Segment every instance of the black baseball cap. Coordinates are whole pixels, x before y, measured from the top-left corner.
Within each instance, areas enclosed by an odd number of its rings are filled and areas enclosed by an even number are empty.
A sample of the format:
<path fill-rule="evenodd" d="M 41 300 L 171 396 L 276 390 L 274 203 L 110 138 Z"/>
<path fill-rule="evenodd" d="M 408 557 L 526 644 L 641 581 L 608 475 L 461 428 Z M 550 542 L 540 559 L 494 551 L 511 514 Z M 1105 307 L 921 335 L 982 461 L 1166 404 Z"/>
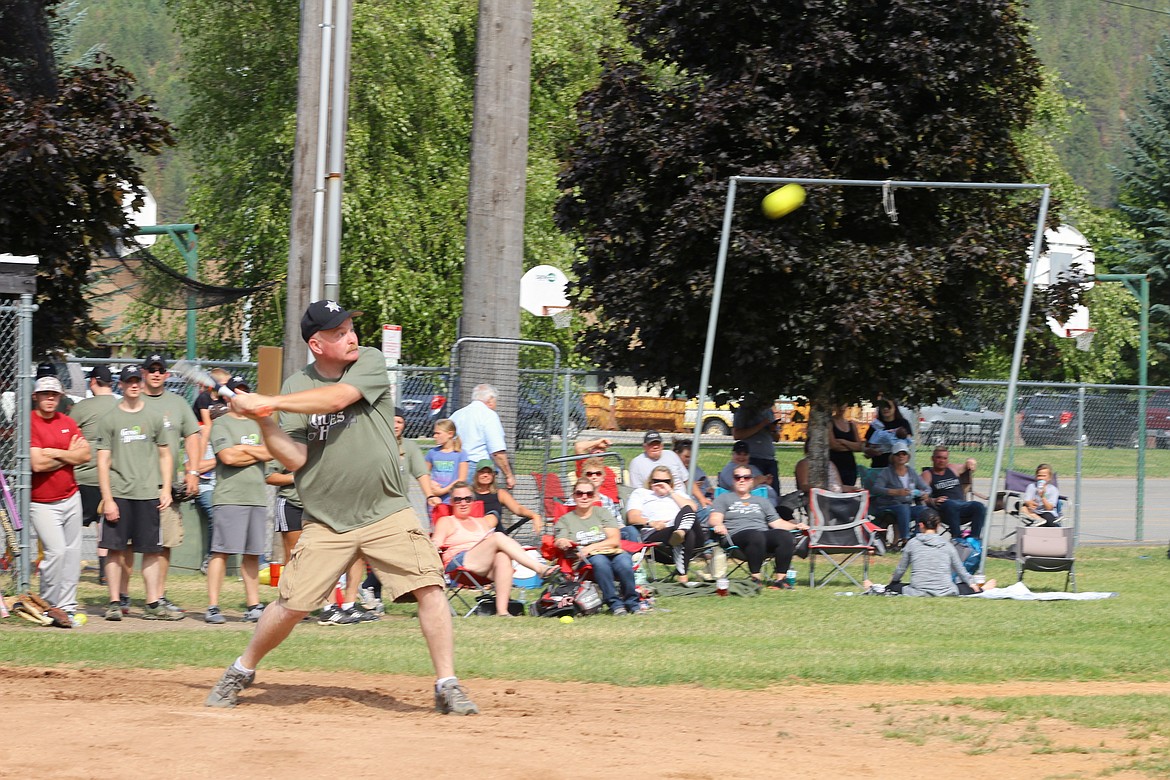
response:
<path fill-rule="evenodd" d="M 112 376 L 108 367 L 104 364 L 95 366 L 89 373 L 89 379 L 96 379 L 107 384 L 112 383 Z"/>
<path fill-rule="evenodd" d="M 655 430 L 650 430 L 644 435 L 643 444 L 656 443 L 662 443 L 663 439 L 660 433 Z"/>
<path fill-rule="evenodd" d="M 163 370 L 167 370 L 167 365 L 166 361 L 161 355 L 156 353 L 157 354 L 152 354 L 143 362 L 142 367 L 145 370 L 149 370 L 152 366 L 156 365 L 160 366 Z"/>
<path fill-rule="evenodd" d="M 403 407 L 399 406 L 395 406 L 393 412 L 394 410 L 394 416 L 397 417 L 405 418 L 405 413 Z"/>
<path fill-rule="evenodd" d="M 319 331 L 332 329 L 342 324 L 347 318 L 360 316 L 363 312 L 359 311 L 347 311 L 335 301 L 329 300 L 319 300 L 311 303 L 306 310 L 301 320 L 301 331 L 303 340 L 307 343 L 312 336 Z"/>
<path fill-rule="evenodd" d="M 742 440 L 734 442 L 732 449 L 733 453 L 750 453 L 750 447 L 748 442 Z"/>
<path fill-rule="evenodd" d="M 142 381 L 144 377 L 142 367 L 132 365 L 124 367 L 120 375 L 120 382 L 124 383 L 133 380 L 137 380 Z"/>
<path fill-rule="evenodd" d="M 37 365 L 35 377 L 37 379 L 45 377 L 57 377 L 56 371 L 52 364 L 48 362 L 43 362 Z"/>
<path fill-rule="evenodd" d="M 226 385 L 227 389 L 234 391 L 241 388 L 248 392 L 251 389 L 247 379 L 241 376 L 237 375 L 230 378 Z"/>

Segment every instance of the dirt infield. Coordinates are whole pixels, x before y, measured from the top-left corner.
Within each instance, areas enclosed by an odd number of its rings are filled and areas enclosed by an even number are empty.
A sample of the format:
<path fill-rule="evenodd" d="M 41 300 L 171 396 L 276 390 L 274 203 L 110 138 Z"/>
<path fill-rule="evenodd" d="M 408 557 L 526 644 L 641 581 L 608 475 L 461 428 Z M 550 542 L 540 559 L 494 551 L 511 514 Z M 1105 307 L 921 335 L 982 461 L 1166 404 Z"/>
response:
<path fill-rule="evenodd" d="M 1004 722 L 993 713 L 947 704 L 951 699 L 1050 693 L 1078 695 L 1170 692 L 1168 684 L 1083 683 L 903 686 L 812 686 L 741 692 L 679 687 L 634 688 L 535 681 L 465 680 L 483 715 L 466 719 L 433 714 L 429 679 L 262 670 L 235 710 L 206 710 L 201 701 L 221 670 L 94 670 L 0 667 L 0 700 L 6 703 L 6 737 L 0 745 L 0 777 L 320 778 L 325 777 L 448 778 L 664 778 L 672 780 L 758 780 L 769 777 L 964 780 L 1088 778 L 1128 764 L 1156 746 L 1118 731 L 1080 728 L 1060 721 Z M 1133 771 L 1121 771 L 1114 778 L 1149 778 Z"/>

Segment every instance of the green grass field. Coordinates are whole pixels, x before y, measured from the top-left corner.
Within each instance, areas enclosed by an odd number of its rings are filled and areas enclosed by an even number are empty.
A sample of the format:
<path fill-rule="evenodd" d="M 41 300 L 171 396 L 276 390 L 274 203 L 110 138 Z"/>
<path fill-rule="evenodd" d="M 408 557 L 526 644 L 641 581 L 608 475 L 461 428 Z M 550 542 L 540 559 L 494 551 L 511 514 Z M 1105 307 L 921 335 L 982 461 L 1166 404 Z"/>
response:
<path fill-rule="evenodd" d="M 1078 566 L 1080 590 L 1118 591 L 1119 598 L 1087 602 L 1033 602 L 840 596 L 844 583 L 812 591 L 802 584 L 790 592 L 767 591 L 755 598 L 666 598 L 652 615 L 619 619 L 605 615 L 578 619 L 571 624 L 537 618 L 456 620 L 457 660 L 461 675 L 499 679 L 604 682 L 627 686 L 678 684 L 737 689 L 814 684 L 1041 681 L 1170 681 L 1166 654 L 1170 633 L 1165 616 L 1165 579 L 1170 566 L 1163 548 L 1081 548 Z M 94 626 L 71 631 L 42 629 L 11 618 L 0 623 L 4 662 L 11 665 L 89 667 L 221 667 L 235 657 L 245 645 L 251 628 L 238 623 L 216 628 L 201 625 L 162 626 L 123 620 L 116 632 L 99 633 Z M 385 621 L 354 627 L 324 627 L 306 623 L 264 661 L 267 668 L 427 675 L 431 672 L 412 606 L 392 606 Z M 1158 696 L 1023 696 L 970 703 L 1012 719 L 1061 718 L 1087 726 L 1104 725 L 1160 739 L 1170 739 L 1170 705 Z M 206 601 L 202 576 L 174 577 L 169 590 L 172 599 L 191 608 L 194 623 Z M 1036 591 L 1060 589 L 1064 575 L 1029 573 L 1024 581 Z M 105 595 L 87 574 L 82 596 L 93 613 L 101 607 Z M 1014 563 L 992 559 L 986 572 L 1006 584 L 1014 581 Z M 1156 755 L 1139 768 L 1156 777 L 1170 772 L 1170 759 Z M 228 582 L 224 602 L 229 611 L 242 608 L 240 584 Z M 887 580 L 896 560 L 890 555 L 874 565 L 874 581 Z M 801 577 L 807 575 L 807 562 L 796 562 Z"/>

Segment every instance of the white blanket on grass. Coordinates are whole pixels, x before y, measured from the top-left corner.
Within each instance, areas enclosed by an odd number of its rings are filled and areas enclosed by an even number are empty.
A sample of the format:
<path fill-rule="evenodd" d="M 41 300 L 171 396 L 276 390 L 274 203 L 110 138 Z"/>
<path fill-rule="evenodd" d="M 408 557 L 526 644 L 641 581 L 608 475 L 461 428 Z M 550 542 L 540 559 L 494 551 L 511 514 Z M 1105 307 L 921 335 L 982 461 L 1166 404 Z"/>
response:
<path fill-rule="evenodd" d="M 1036 601 L 1079 600 L 1097 600 L 1118 597 L 1118 592 L 1081 592 L 1077 593 L 1061 592 L 1053 592 L 1033 593 L 1022 581 L 1009 586 L 997 588 L 968 596 L 968 598 L 1001 599 Z"/>

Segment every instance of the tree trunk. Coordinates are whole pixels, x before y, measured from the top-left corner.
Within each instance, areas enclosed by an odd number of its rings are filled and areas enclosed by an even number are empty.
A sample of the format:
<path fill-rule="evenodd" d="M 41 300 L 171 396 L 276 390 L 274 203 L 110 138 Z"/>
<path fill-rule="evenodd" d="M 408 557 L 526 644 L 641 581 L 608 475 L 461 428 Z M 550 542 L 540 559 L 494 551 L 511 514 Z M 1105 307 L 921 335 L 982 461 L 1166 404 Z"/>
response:
<path fill-rule="evenodd" d="M 829 472 L 829 427 L 832 423 L 832 405 L 823 399 L 809 398 L 809 415 L 807 433 L 810 483 L 813 487 L 827 488 Z"/>
<path fill-rule="evenodd" d="M 459 335 L 518 339 L 520 331 L 519 282 L 523 272 L 524 226 L 530 85 L 532 0 L 480 0 L 477 40 L 476 79 L 469 179 L 469 193 L 463 285 L 463 311 Z M 510 431 L 516 413 L 517 351 L 470 344 L 460 360 L 459 405 L 465 404 L 476 383 L 491 382 L 500 390 L 500 413 Z"/>

